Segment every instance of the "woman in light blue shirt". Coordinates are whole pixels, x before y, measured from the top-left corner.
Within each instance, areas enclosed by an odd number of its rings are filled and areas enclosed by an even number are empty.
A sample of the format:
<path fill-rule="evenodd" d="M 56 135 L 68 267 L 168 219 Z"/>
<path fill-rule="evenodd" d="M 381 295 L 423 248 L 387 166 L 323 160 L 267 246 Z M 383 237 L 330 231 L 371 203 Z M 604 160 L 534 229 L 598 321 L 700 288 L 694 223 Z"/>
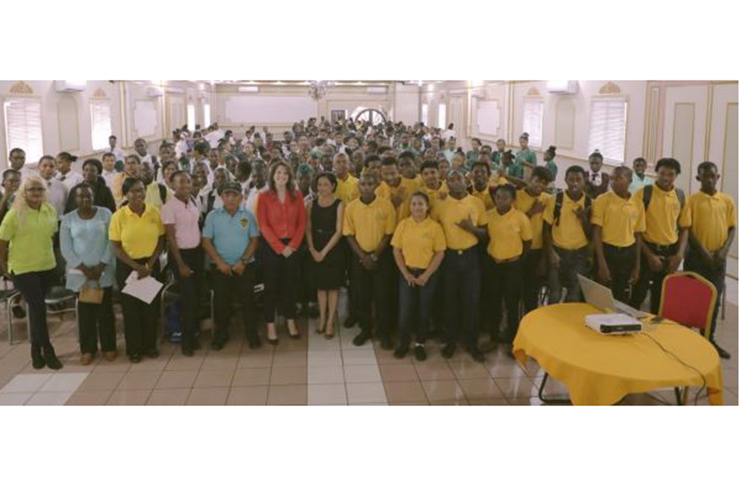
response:
<path fill-rule="evenodd" d="M 100 304 L 78 302 L 78 317 L 80 332 L 81 363 L 87 365 L 93 361 L 98 350 L 98 338 L 106 360 L 113 361 L 116 357 L 116 345 L 115 320 L 112 303 L 112 288 L 115 272 L 115 257 L 108 237 L 110 221 L 112 216 L 111 212 L 106 208 L 93 205 L 94 195 L 92 186 L 84 182 L 76 186 L 70 197 L 75 199 L 77 209 L 65 215 L 62 220 L 61 231 L 61 250 L 66 262 L 66 287 L 78 293 L 85 287 L 103 288 L 103 298 Z"/>

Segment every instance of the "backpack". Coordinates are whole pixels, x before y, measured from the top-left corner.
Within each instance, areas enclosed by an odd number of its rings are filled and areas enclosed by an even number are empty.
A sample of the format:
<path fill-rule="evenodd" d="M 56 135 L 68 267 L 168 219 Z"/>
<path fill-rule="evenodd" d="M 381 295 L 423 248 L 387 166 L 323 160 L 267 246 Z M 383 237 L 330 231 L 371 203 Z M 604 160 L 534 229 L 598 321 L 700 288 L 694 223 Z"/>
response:
<path fill-rule="evenodd" d="M 556 199 L 554 209 L 553 219 L 555 226 L 558 226 L 560 222 L 560 217 L 564 199 L 564 192 L 563 190 L 556 193 Z M 584 193 L 585 197 L 585 211 L 591 210 L 592 200 L 589 196 Z"/>
<path fill-rule="evenodd" d="M 643 198 L 644 209 L 647 211 L 652 197 L 652 193 L 653 185 L 649 185 L 644 187 Z M 680 214 L 685 204 L 685 195 L 682 189 L 674 187 L 680 203 Z"/>

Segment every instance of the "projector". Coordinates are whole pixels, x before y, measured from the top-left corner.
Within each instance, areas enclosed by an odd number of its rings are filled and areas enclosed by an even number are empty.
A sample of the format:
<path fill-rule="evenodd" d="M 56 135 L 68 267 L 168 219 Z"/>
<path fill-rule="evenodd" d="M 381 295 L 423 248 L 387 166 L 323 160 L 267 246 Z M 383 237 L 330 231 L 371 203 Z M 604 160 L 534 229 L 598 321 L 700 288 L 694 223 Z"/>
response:
<path fill-rule="evenodd" d="M 585 325 L 589 328 L 603 335 L 620 335 L 640 333 L 643 329 L 642 323 L 632 317 L 625 314 L 613 313 L 615 314 L 595 314 L 585 316 Z"/>

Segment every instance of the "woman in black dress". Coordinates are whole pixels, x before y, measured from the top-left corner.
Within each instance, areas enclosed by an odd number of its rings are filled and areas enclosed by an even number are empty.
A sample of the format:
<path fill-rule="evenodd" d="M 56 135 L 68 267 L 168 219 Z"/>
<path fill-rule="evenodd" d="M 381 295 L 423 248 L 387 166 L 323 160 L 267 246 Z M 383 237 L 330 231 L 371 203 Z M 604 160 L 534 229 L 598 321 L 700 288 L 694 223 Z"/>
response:
<path fill-rule="evenodd" d="M 308 205 L 308 214 L 306 232 L 308 248 L 312 258 L 312 264 L 320 311 L 319 324 L 317 328 L 317 333 L 324 333 L 327 339 L 334 337 L 334 330 L 339 289 L 343 282 L 343 255 L 338 244 L 342 237 L 342 229 L 344 214 L 344 203 L 333 196 L 337 185 L 337 180 L 335 174 L 324 172 L 317 175 L 314 181 L 314 190 L 317 195 Z"/>

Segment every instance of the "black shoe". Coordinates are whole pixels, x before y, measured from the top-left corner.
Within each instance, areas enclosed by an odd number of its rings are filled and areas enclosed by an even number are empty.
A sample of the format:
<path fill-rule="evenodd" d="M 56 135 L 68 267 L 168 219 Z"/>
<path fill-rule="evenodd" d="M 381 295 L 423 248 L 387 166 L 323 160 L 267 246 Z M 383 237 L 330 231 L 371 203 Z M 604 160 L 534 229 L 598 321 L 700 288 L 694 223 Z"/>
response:
<path fill-rule="evenodd" d="M 183 356 L 190 357 L 194 356 L 194 352 L 192 348 L 193 347 L 183 347 L 181 350 Z"/>
<path fill-rule="evenodd" d="M 394 357 L 400 359 L 402 359 L 406 357 L 409 348 L 408 345 L 407 345 L 402 344 L 398 346 L 394 352 Z"/>
<path fill-rule="evenodd" d="M 55 354 L 54 348 L 50 345 L 43 347 L 44 360 L 46 361 L 47 368 L 48 367 L 51 369 L 56 370 L 61 369 L 63 366 Z"/>
<path fill-rule="evenodd" d="M 141 360 L 141 356 L 138 354 L 132 354 L 134 355 L 130 355 L 129 358 L 130 362 L 136 364 L 140 362 Z"/>
<path fill-rule="evenodd" d="M 211 349 L 216 350 L 222 350 L 225 344 L 225 340 L 223 339 L 216 339 L 212 341 L 211 345 Z"/>
<path fill-rule="evenodd" d="M 31 350 L 32 364 L 34 369 L 43 369 L 46 365 L 46 361 L 42 355 L 40 346 L 32 346 Z"/>
<path fill-rule="evenodd" d="M 24 307 L 18 304 L 17 304 L 12 307 L 12 313 L 14 317 L 18 319 L 22 319 L 26 317 L 26 313 Z"/>
<path fill-rule="evenodd" d="M 393 344 L 390 337 L 386 335 L 385 335 L 381 337 L 381 345 L 382 349 L 386 350 L 390 350 L 393 349 Z"/>
<path fill-rule="evenodd" d="M 193 340 L 192 347 L 193 351 L 202 349 L 201 348 L 201 345 L 199 340 L 198 338 L 194 338 Z"/>
<path fill-rule="evenodd" d="M 418 361 L 425 361 L 427 357 L 426 351 L 424 345 L 419 344 L 415 346 L 414 353 L 415 359 Z"/>
<path fill-rule="evenodd" d="M 361 346 L 363 345 L 372 337 L 370 332 L 364 331 L 363 331 L 353 339 L 352 343 L 356 346 Z"/>
<path fill-rule="evenodd" d="M 254 336 L 250 338 L 248 338 L 248 345 L 250 349 L 257 349 L 261 347 L 261 341 L 259 337 L 258 336 Z"/>
<path fill-rule="evenodd" d="M 731 354 L 727 351 L 720 347 L 715 341 L 712 340 L 710 341 L 718 353 L 721 358 L 727 360 L 731 358 Z"/>
<path fill-rule="evenodd" d="M 453 343 L 447 343 L 442 350 L 442 356 L 447 359 L 451 358 L 454 354 L 456 349 L 456 345 Z"/>
<path fill-rule="evenodd" d="M 159 357 L 159 351 L 155 348 L 153 349 L 147 350 L 145 353 L 147 357 L 154 359 L 158 357 Z"/>
<path fill-rule="evenodd" d="M 348 329 L 354 327 L 357 322 L 358 322 L 356 318 L 353 316 L 348 316 L 344 323 L 343 322 L 343 327 Z"/>
<path fill-rule="evenodd" d="M 470 346 L 472 347 L 467 347 L 466 351 L 470 354 L 473 360 L 477 362 L 484 362 L 485 358 L 482 352 L 475 346 Z"/>

